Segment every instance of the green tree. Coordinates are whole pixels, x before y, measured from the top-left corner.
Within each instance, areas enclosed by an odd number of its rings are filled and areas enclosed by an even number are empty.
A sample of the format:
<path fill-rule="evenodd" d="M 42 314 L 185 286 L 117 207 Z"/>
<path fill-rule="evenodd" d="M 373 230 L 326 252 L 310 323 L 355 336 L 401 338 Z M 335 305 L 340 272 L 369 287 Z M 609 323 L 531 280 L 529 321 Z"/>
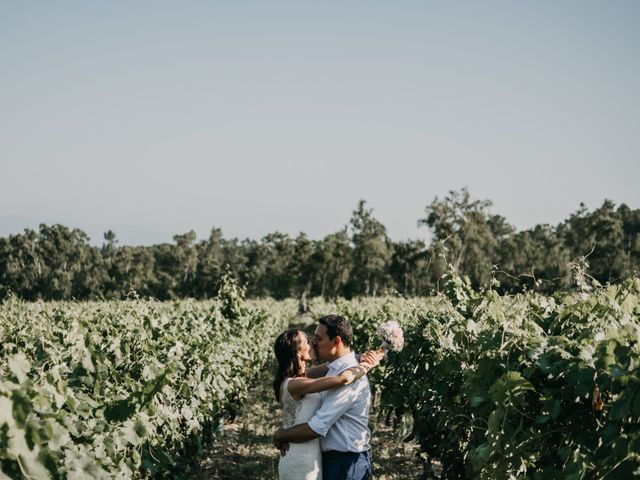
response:
<path fill-rule="evenodd" d="M 389 282 L 388 266 L 392 255 L 391 243 L 387 235 L 385 226 L 373 217 L 373 210 L 365 208 L 366 201 L 360 200 L 356 209 L 353 213 L 350 221 L 351 231 L 351 239 L 353 246 L 353 261 L 352 282 L 354 294 L 376 295 L 379 290 L 387 286 Z"/>
<path fill-rule="evenodd" d="M 640 209 L 630 209 L 626 204 L 622 204 L 618 207 L 617 212 L 622 221 L 623 227 L 623 247 L 625 254 L 625 265 L 624 269 L 626 277 L 640 273 Z"/>
<path fill-rule="evenodd" d="M 102 259 L 106 273 L 106 278 L 102 286 L 102 293 L 107 298 L 120 298 L 122 293 L 123 292 L 118 292 L 116 284 L 117 270 L 118 241 L 115 232 L 109 230 L 104 233 L 104 241 L 101 250 Z"/>
<path fill-rule="evenodd" d="M 497 277 L 501 283 L 501 291 L 516 292 L 525 289 L 549 293 L 559 289 L 568 287 L 570 280 L 567 265 L 570 260 L 569 252 L 554 228 L 547 225 L 536 225 L 534 228 L 515 233 L 503 239 L 498 248 L 498 259 L 499 270 Z"/>
<path fill-rule="evenodd" d="M 222 232 L 220 228 L 213 228 L 208 239 L 200 243 L 198 247 L 198 261 L 195 276 L 194 295 L 199 298 L 209 298 L 213 297 L 217 294 L 220 280 L 223 274 L 224 258 Z"/>
<path fill-rule="evenodd" d="M 25 229 L 24 233 L 0 238 L 0 294 L 3 299 L 10 292 L 28 300 L 34 300 L 41 297 L 45 279 L 48 273 L 48 268 L 42 255 L 39 243 L 38 233 L 31 229 Z"/>
<path fill-rule="evenodd" d="M 584 204 L 563 223 L 559 227 L 559 232 L 571 254 L 572 260 L 576 260 L 583 256 L 587 256 L 587 260 L 590 266 L 589 274 L 602 283 L 623 279 L 627 273 L 626 268 L 628 264 L 625 249 L 625 234 L 622 216 L 615 208 L 615 204 L 609 200 L 605 200 L 602 206 L 591 212 L 587 210 Z"/>
<path fill-rule="evenodd" d="M 340 295 L 345 295 L 345 290 L 347 286 L 353 266 L 352 249 L 346 227 L 344 229 L 332 234 L 327 235 L 319 244 L 314 256 L 314 262 L 319 266 L 320 272 L 320 290 L 319 294 L 323 297 L 332 298 L 334 299 Z"/>
<path fill-rule="evenodd" d="M 222 239 L 221 242 L 224 264 L 228 266 L 230 272 L 232 272 L 243 288 L 247 288 L 246 294 L 250 297 L 254 294 L 248 290 L 247 283 L 250 279 L 248 262 L 249 264 L 249 257 L 250 249 L 247 245 L 247 241 L 241 242 L 236 238 L 231 239 Z"/>
<path fill-rule="evenodd" d="M 460 192 L 452 191 L 442 200 L 436 197 L 425 210 L 426 216 L 418 221 L 419 225 L 426 225 L 432 230 L 434 242 L 438 243 L 436 250 L 443 249 L 449 263 L 457 274 L 467 274 L 475 286 L 486 284 L 490 280 L 493 266 L 498 258 L 497 249 L 499 242 L 511 235 L 515 230 L 502 216 L 489 214 L 489 209 L 492 205 L 491 200 L 472 200 L 467 188 L 463 188 Z"/>
<path fill-rule="evenodd" d="M 294 284 L 296 280 L 294 271 L 295 257 L 295 245 L 292 239 L 286 234 L 276 232 L 267 235 L 262 240 L 261 244 L 263 248 L 259 250 L 265 255 L 262 260 L 265 264 L 264 274 L 259 283 L 262 285 L 265 295 L 269 295 L 279 299 L 283 299 L 294 295 Z"/>
<path fill-rule="evenodd" d="M 81 229 L 71 229 L 59 224 L 48 226 L 42 223 L 39 228 L 38 243 L 41 258 L 46 267 L 41 289 L 42 298 L 57 300 L 73 298 L 95 298 L 101 295 L 100 289 L 106 278 L 106 273 L 103 267 L 99 253 L 88 244 L 89 238 Z"/>
<path fill-rule="evenodd" d="M 422 240 L 409 240 L 393 243 L 393 252 L 389 267 L 389 271 L 396 289 L 405 295 L 422 295 L 426 294 L 436 286 L 431 281 L 429 274 L 430 261 L 432 261 L 431 252 Z"/>
<path fill-rule="evenodd" d="M 315 254 L 318 248 L 318 243 L 309 239 L 304 233 L 300 233 L 295 239 L 294 244 L 293 255 L 290 264 L 292 283 L 291 287 L 293 294 L 300 299 L 300 308 L 301 314 L 308 310 L 306 303 L 307 299 L 317 288 L 319 277 L 322 267 L 317 261 Z"/>
<path fill-rule="evenodd" d="M 175 247 L 173 249 L 177 267 L 175 272 L 176 278 L 177 289 L 176 293 L 178 297 L 182 297 L 193 296 L 195 288 L 196 278 L 195 278 L 198 265 L 198 250 L 195 244 L 197 234 L 192 230 L 184 234 L 178 235 L 174 235 L 173 239 L 175 243 Z"/>
<path fill-rule="evenodd" d="M 158 282 L 155 274 L 156 270 L 156 259 L 155 252 L 156 246 L 152 247 L 134 246 L 125 245 L 118 248 L 116 256 L 114 274 L 112 280 L 115 287 L 115 291 L 120 298 L 124 297 L 132 291 L 142 297 L 147 297 L 164 298 L 157 288 Z"/>

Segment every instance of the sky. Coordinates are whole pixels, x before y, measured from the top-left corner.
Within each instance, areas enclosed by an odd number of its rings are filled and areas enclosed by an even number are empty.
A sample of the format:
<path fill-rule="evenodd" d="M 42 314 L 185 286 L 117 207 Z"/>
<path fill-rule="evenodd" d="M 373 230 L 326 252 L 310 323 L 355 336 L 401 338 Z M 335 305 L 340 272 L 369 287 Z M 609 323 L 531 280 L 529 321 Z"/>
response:
<path fill-rule="evenodd" d="M 593 210 L 607 198 L 640 209 L 640 1 L 540 1 L 431 2 L 427 1 L 296 1 L 170 2 L 157 0 L 130 2 L 3 2 L 0 7 L 0 223 L 5 220 L 4 234 L 41 222 L 84 228 L 97 243 L 102 232 L 111 227 L 123 243 L 159 243 L 192 229 L 205 239 L 212 227 L 221 228 L 225 237 L 260 238 L 273 231 L 320 238 L 345 226 L 359 199 L 364 199 L 394 240 L 426 238 L 429 233 L 416 225 L 433 199 L 467 186 L 473 198 L 493 200 L 493 210 L 521 230 L 539 223 L 557 224 L 577 210 L 581 201 Z"/>

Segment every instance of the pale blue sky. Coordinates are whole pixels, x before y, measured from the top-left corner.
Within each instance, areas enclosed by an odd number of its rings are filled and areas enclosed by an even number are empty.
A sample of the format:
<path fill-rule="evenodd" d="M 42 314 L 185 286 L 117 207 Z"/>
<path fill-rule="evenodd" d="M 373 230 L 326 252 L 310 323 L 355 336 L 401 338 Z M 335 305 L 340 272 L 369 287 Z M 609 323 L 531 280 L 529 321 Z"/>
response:
<path fill-rule="evenodd" d="M 520 228 L 562 221 L 583 201 L 592 209 L 608 198 L 640 209 L 640 1 L 432 2 L 402 1 L 182 2 L 15 2 L 0 5 L 0 215 L 18 215 L 37 222 L 57 222 L 90 230 L 137 228 L 153 231 L 148 238 L 162 242 L 193 227 L 202 238 L 215 225 L 227 236 L 259 238 L 275 230 L 319 238 L 345 225 L 359 198 L 365 198 L 395 240 L 427 236 L 415 223 L 433 197 L 467 185 L 474 197 L 493 199 L 495 211 Z"/>

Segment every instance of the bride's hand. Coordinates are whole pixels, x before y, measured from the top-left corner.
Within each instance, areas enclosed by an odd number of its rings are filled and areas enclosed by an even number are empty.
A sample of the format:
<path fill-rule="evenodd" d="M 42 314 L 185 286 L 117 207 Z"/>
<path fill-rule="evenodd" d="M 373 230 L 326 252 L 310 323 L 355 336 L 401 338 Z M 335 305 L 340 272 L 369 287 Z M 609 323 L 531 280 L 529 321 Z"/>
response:
<path fill-rule="evenodd" d="M 360 363 L 367 364 L 368 368 L 372 368 L 378 365 L 383 358 L 385 353 L 383 349 L 379 349 L 375 350 L 370 350 L 362 354 L 360 359 Z"/>
<path fill-rule="evenodd" d="M 378 350 L 370 350 L 361 355 L 358 366 L 350 368 L 342 372 L 339 376 L 341 378 L 344 385 L 349 385 L 366 374 L 369 370 L 377 365 L 384 356 L 384 351 L 380 349 Z"/>

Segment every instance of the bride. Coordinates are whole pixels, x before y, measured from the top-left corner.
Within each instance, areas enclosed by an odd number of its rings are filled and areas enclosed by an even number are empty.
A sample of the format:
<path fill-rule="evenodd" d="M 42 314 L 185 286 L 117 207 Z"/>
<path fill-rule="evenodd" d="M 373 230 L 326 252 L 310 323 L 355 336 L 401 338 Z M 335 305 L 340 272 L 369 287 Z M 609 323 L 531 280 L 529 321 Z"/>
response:
<path fill-rule="evenodd" d="M 275 396 L 282 406 L 284 415 L 284 427 L 287 428 L 297 424 L 308 422 L 321 406 L 321 398 L 319 392 L 341 387 L 352 383 L 367 373 L 378 361 L 368 352 L 362 355 L 358 366 L 349 368 L 339 375 L 324 377 L 329 367 L 323 365 L 307 370 L 306 361 L 315 360 L 316 356 L 304 332 L 297 329 L 290 329 L 277 336 L 274 347 L 278 365 L 273 385 Z M 304 442 L 291 444 L 288 451 L 280 457 L 278 469 L 280 480 L 322 480 L 322 457 L 319 438 Z"/>

